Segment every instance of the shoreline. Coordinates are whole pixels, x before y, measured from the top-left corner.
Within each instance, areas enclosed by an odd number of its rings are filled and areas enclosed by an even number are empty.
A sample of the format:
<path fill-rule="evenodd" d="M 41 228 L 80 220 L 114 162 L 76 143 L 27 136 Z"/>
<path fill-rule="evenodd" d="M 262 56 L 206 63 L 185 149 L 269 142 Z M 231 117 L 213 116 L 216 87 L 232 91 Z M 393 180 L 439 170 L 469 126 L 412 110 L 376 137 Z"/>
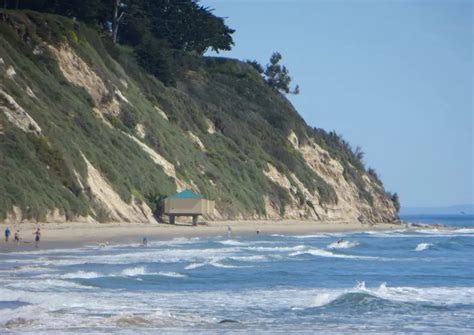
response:
<path fill-rule="evenodd" d="M 0 242 L 0 252 L 34 250 L 35 246 L 33 231 L 40 226 L 42 235 L 38 249 L 54 249 L 80 247 L 86 245 L 109 244 L 107 245 L 141 243 L 145 236 L 149 242 L 155 240 L 167 240 L 180 237 L 227 236 L 228 225 L 232 230 L 232 238 L 242 235 L 256 234 L 258 228 L 261 235 L 279 234 L 296 235 L 306 235 L 318 233 L 343 233 L 363 231 L 387 231 L 409 227 L 417 229 L 413 224 L 403 222 L 393 223 L 366 224 L 358 223 L 285 220 L 278 221 L 262 220 L 249 220 L 247 221 L 214 221 L 193 226 L 188 223 L 180 223 L 173 225 L 168 224 L 120 223 L 82 223 L 78 222 L 58 223 L 24 223 L 12 225 L 0 224 L 0 230 L 2 234 Z M 12 231 L 9 242 L 5 243 L 3 232 L 8 225 Z M 16 229 L 20 229 L 20 244 L 13 242 L 13 236 Z"/>

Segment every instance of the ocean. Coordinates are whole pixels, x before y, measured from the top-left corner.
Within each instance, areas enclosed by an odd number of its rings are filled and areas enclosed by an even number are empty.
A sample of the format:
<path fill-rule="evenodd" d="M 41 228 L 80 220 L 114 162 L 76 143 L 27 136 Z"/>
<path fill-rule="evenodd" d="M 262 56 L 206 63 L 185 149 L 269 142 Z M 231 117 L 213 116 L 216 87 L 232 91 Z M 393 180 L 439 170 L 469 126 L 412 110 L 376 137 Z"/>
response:
<path fill-rule="evenodd" d="M 167 241 L 150 241 L 147 248 L 138 245 L 86 246 L 74 249 L 33 250 L 13 253 L 0 253 L 0 334 L 86 334 L 229 333 L 401 333 L 474 333 L 474 216 L 413 216 L 404 218 L 413 222 L 440 223 L 463 228 L 451 229 L 434 228 L 421 231 L 402 229 L 385 232 L 327 233 L 299 236 L 266 234 L 263 228 L 261 235 L 178 238 Z"/>

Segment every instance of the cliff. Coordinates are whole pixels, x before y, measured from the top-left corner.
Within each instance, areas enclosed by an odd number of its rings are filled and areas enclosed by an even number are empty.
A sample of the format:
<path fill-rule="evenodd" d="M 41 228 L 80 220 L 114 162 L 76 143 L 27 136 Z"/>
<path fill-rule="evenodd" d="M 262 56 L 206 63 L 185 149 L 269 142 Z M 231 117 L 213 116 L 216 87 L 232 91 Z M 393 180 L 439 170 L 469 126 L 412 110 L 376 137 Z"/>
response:
<path fill-rule="evenodd" d="M 95 31 L 82 24 L 62 17 L 31 12 L 6 12 L 0 18 L 0 220 L 78 221 L 82 220 L 152 222 L 156 202 L 160 197 L 188 187 L 217 202 L 214 219 L 241 218 L 285 218 L 381 222 L 393 220 L 397 214 L 393 201 L 376 175 L 368 172 L 347 143 L 335 134 L 309 127 L 285 97 L 268 86 L 252 66 L 236 60 L 195 56 L 187 54 L 179 54 L 176 86 L 166 86 L 138 65 L 131 49 L 112 45 Z"/>

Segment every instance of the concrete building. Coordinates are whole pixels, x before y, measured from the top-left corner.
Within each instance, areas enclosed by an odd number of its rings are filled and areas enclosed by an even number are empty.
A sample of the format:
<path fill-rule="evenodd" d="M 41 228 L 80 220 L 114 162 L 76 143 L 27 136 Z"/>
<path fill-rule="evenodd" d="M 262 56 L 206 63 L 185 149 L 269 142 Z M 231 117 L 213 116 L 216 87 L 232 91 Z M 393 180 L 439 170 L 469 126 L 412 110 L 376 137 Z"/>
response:
<path fill-rule="evenodd" d="M 169 216 L 169 222 L 174 225 L 176 216 L 191 216 L 192 218 L 193 225 L 197 225 L 199 215 L 214 215 L 215 201 L 204 199 L 202 195 L 196 193 L 191 190 L 187 189 L 172 196 L 167 197 L 164 201 L 164 214 Z"/>

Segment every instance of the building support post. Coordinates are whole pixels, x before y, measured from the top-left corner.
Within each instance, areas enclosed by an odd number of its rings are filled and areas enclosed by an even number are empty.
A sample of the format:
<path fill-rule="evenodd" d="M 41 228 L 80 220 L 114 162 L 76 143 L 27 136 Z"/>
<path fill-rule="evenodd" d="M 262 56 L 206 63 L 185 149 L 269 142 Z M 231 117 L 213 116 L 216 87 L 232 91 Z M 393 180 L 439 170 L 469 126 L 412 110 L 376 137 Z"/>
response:
<path fill-rule="evenodd" d="M 192 222 L 193 226 L 196 226 L 198 223 L 198 215 L 193 215 L 192 218 Z"/>

